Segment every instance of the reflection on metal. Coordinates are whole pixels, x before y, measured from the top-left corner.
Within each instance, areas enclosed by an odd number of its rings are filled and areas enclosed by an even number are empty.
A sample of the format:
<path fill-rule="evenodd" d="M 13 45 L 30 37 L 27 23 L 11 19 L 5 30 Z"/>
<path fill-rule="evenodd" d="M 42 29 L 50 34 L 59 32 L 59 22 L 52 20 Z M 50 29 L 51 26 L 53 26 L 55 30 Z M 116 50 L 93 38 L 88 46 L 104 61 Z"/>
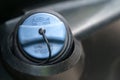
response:
<path fill-rule="evenodd" d="M 80 38 L 86 36 L 84 35 L 88 35 L 92 33 L 93 32 L 94 32 L 101 27 L 105 26 L 105 25 L 110 23 L 114 21 L 115 20 L 119 19 L 120 17 L 119 18 L 120 14 L 120 1 L 118 0 L 112 0 L 112 1 L 108 3 L 110 4 L 104 5 L 106 6 L 102 8 L 104 9 L 101 9 L 98 13 L 91 17 L 82 24 L 78 25 L 80 26 L 78 27 L 73 30 L 73 35 L 74 33 L 76 37 L 77 36 Z"/>
<path fill-rule="evenodd" d="M 93 1 L 92 4 L 88 0 L 88 2 L 85 1 L 87 0 L 83 1 L 83 3 L 79 1 L 75 1 L 74 3 L 70 1 L 70 2 L 74 4 L 74 5 L 71 6 L 73 8 L 68 8 L 68 4 L 66 9 L 65 7 L 64 9 L 64 6 L 56 6 L 56 7 L 55 9 L 55 5 L 49 7 L 47 8 L 53 9 L 61 13 L 68 21 L 72 26 L 72 31 L 74 35 L 78 38 L 82 38 L 86 36 L 90 36 L 88 35 L 94 32 L 98 29 L 104 26 L 105 25 L 110 23 L 117 19 L 119 19 L 120 13 L 120 1 L 118 0 L 90 0 Z M 61 10 L 58 8 L 62 7 L 62 10 Z M 80 3 L 82 5 L 77 5 Z M 70 6 L 70 3 L 68 3 L 69 5 Z"/>
<path fill-rule="evenodd" d="M 78 8 L 89 6 L 90 5 L 101 4 L 111 1 L 109 0 L 66 0 L 64 1 L 59 3 L 46 6 L 41 7 L 37 6 L 37 8 L 35 7 L 32 9 L 39 9 L 37 10 L 41 9 L 45 9 L 50 10 L 48 9 L 56 11 L 61 13 L 62 11 L 71 10 Z M 24 11 L 32 10 L 30 9 L 32 8 L 28 9 L 24 9 Z"/>

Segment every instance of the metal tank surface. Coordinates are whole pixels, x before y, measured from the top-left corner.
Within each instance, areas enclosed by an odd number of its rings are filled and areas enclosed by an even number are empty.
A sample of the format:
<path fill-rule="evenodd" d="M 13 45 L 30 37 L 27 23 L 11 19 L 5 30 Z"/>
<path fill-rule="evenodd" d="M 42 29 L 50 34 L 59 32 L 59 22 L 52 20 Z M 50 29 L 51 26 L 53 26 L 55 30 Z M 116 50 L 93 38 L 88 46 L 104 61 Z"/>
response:
<path fill-rule="evenodd" d="M 39 79 L 46 80 L 119 80 L 119 64 L 120 60 L 119 59 L 120 56 L 119 51 L 120 53 L 119 44 L 119 35 L 120 37 L 119 30 L 119 23 L 120 9 L 119 5 L 120 1 L 118 0 L 87 0 L 81 1 L 77 0 L 75 1 L 67 1 L 56 4 L 41 7 L 37 6 L 37 7 L 28 8 L 24 9 L 24 13 L 28 13 L 32 11 L 33 10 L 42 10 L 46 9 L 55 11 L 61 14 L 67 21 L 70 25 L 70 28 L 72 32 L 73 38 L 75 42 L 74 44 L 79 53 L 80 57 L 78 61 L 76 60 L 79 58 L 74 58 L 76 55 L 72 55 L 60 64 L 58 65 L 52 65 L 53 69 L 51 68 L 45 68 L 53 71 L 48 72 L 49 77 L 47 76 L 38 77 L 40 75 L 38 73 L 33 75 L 33 76 L 27 74 L 29 74 L 39 72 L 37 68 L 34 65 L 34 68 L 31 66 L 28 70 L 30 71 L 26 71 L 28 67 L 23 66 L 24 68 L 22 69 L 21 65 L 15 65 L 19 63 L 17 63 L 13 64 L 14 70 L 11 68 L 7 66 L 12 64 L 10 64 L 6 65 L 4 61 L 8 62 L 6 63 L 13 63 L 8 59 L 12 58 L 5 54 L 2 54 L 7 56 L 7 61 L 4 56 L 2 61 L 6 67 L 7 71 L 16 79 L 24 80 L 41 80 Z M 13 31 L 15 26 L 23 16 L 21 16 L 14 19 L 9 20 L 4 24 L 0 26 L 1 30 L 5 29 L 5 32 L 0 33 L 2 38 L 3 38 L 4 35 L 7 35 Z M 21 67 L 21 72 L 15 68 L 16 66 Z M 5 49 L 5 45 L 3 49 L 1 50 L 5 53 L 6 53 Z M 70 67 L 75 61 L 76 63 L 75 65 L 70 68 Z M 51 75 L 49 74 L 54 74 L 53 70 L 56 70 L 55 71 L 55 75 Z M 5 40 L 3 39 L 4 44 L 7 44 Z M 101 30 L 97 31 L 97 30 L 101 28 L 103 28 Z M 84 54 L 85 54 L 85 63 L 84 60 Z M 59 67 L 55 69 L 54 67 L 58 66 Z M 25 72 L 31 72 L 29 73 L 23 73 Z M 85 52 L 85 53 L 83 51 L 83 47 Z M 45 66 L 43 67 L 47 67 L 49 66 Z M 33 69 L 37 69 L 35 70 L 37 71 L 33 70 Z M 38 76 L 36 76 L 34 75 L 38 75 Z M 76 52 L 75 53 L 78 55 Z M 68 68 L 69 68 L 69 69 L 65 69 Z M 74 50 L 73 53 L 74 54 Z"/>

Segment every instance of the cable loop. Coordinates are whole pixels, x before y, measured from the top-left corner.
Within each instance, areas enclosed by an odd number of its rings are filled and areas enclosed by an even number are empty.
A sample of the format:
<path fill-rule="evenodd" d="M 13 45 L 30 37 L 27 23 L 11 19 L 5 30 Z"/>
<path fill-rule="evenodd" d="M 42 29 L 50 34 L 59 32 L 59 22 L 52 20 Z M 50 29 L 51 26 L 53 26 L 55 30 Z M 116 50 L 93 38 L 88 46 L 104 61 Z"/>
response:
<path fill-rule="evenodd" d="M 45 60 L 47 61 L 43 62 L 45 63 L 49 62 L 50 58 L 51 60 L 52 53 L 51 55 L 51 50 L 49 42 L 45 34 L 46 32 L 46 30 L 42 28 L 39 29 L 40 36 L 41 34 L 43 38 L 47 45 L 49 53 L 49 58 Z"/>

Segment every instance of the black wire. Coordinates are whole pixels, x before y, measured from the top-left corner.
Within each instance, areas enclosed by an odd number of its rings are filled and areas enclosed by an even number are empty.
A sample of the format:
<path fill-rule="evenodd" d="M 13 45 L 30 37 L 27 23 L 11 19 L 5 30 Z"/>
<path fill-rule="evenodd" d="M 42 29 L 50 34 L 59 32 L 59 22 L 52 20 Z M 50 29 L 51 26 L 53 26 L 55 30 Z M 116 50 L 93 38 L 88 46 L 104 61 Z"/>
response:
<path fill-rule="evenodd" d="M 52 56 L 51 52 L 50 45 L 48 40 L 46 36 L 45 35 L 45 31 L 46 33 L 45 29 L 40 28 L 39 33 L 41 34 L 47 45 L 49 53 L 49 57 L 45 62 L 45 63 L 49 62 L 50 58 L 51 60 L 51 54 Z"/>

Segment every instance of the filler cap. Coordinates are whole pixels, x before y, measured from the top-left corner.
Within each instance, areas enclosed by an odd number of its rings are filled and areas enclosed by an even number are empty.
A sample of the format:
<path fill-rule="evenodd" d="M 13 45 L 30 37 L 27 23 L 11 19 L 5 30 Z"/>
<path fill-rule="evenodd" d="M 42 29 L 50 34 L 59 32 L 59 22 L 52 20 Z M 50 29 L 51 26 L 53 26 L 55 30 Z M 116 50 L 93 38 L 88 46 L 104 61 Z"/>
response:
<path fill-rule="evenodd" d="M 58 17 L 52 14 L 48 13 L 35 13 L 29 16 L 25 19 L 24 20 L 19 26 L 18 31 L 18 40 L 21 50 L 23 50 L 25 54 L 36 59 L 45 59 L 49 58 L 49 52 L 48 47 L 42 35 L 40 35 L 39 31 L 41 28 L 45 30 L 45 35 L 48 41 L 49 41 L 51 52 L 51 57 L 57 56 L 61 52 L 65 45 L 65 41 L 67 40 L 67 33 L 65 25 Z"/>

